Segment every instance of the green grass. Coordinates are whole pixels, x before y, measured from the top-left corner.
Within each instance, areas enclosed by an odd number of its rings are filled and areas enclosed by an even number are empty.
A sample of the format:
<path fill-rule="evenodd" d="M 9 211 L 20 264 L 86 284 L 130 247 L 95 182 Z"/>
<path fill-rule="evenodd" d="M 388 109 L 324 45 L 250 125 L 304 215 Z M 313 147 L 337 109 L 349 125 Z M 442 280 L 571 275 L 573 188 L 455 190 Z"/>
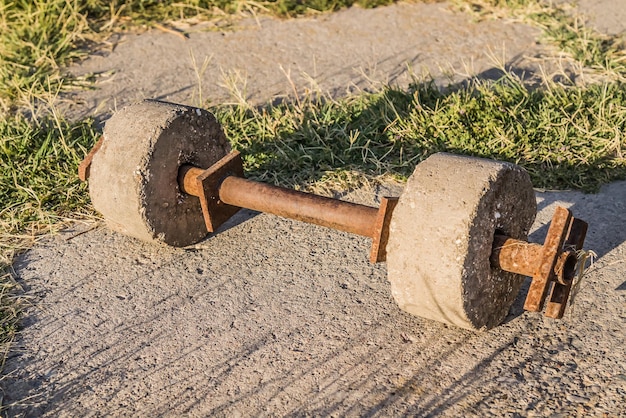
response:
<path fill-rule="evenodd" d="M 282 16 L 293 16 L 312 12 L 332 11 L 357 4 L 368 7 L 390 4 L 396 0 L 316 0 L 304 2 L 298 0 L 252 1 L 230 0 L 128 0 L 0 0 L 0 110 L 14 110 L 15 106 L 24 106 L 29 104 L 35 96 L 69 88 L 81 80 L 68 79 L 61 72 L 61 68 L 69 62 L 84 57 L 86 53 L 85 47 L 95 43 L 112 30 L 129 29 L 140 29 L 153 23 L 194 17 L 207 19 L 219 14 L 266 13 Z"/>
<path fill-rule="evenodd" d="M 232 106 L 213 109 L 229 137 L 244 156 L 248 173 L 257 179 L 280 184 L 297 185 L 312 184 L 342 171 L 359 172 L 369 178 L 387 175 L 404 178 L 411 174 L 415 165 L 432 153 L 444 151 L 509 161 L 524 166 L 529 172 L 536 187 L 554 189 L 569 188 L 595 192 L 605 182 L 626 177 L 626 160 L 622 153 L 626 145 L 620 134 L 626 129 L 626 86 L 618 83 L 589 86 L 585 89 L 564 88 L 556 85 L 549 89 L 530 90 L 514 77 L 506 76 L 494 83 L 476 81 L 467 87 L 443 93 L 430 83 L 413 84 L 408 90 L 388 89 L 378 93 L 367 94 L 336 100 L 312 100 L 299 104 L 285 104 L 259 109 Z"/>
<path fill-rule="evenodd" d="M 0 200 L 2 207 L 0 214 L 0 225 L 3 231 L 23 232 L 25 224 L 30 226 L 30 232 L 37 232 L 36 224 L 40 224 L 45 226 L 56 223 L 56 219 L 86 212 L 84 207 L 89 207 L 86 186 L 76 179 L 77 167 L 86 152 L 92 145 L 97 134 L 89 120 L 71 124 L 64 120 L 45 119 L 37 126 L 19 114 L 0 121 L 0 154 L 6 174 L 0 178 Z"/>
<path fill-rule="evenodd" d="M 18 106 L 28 105 L 32 101 L 34 96 L 63 85 L 60 66 L 82 55 L 77 49 L 88 30 L 87 20 L 80 12 L 75 2 L 60 0 L 18 0 L 9 3 L 3 0 L 0 3 L 0 75 L 0 110 L 6 113 Z"/>
<path fill-rule="evenodd" d="M 510 74 L 495 82 L 475 81 L 441 91 L 428 81 L 415 83 L 405 91 L 394 88 L 343 98 L 302 98 L 294 102 L 256 108 L 245 105 L 212 107 L 234 146 L 243 152 L 247 173 L 253 178 L 278 184 L 315 189 L 351 187 L 386 176 L 402 179 L 410 175 L 415 165 L 434 152 L 446 151 L 512 161 L 527 168 L 536 187 L 556 189 L 569 188 L 594 191 L 608 181 L 626 178 L 626 161 L 623 154 L 626 112 L 624 51 L 618 39 L 597 34 L 560 7 L 548 7 L 537 0 L 458 0 L 460 4 L 480 18 L 503 17 L 527 21 L 542 28 L 545 39 L 595 73 L 603 75 L 601 83 L 578 86 L 547 83 L 540 89 L 530 89 Z M 89 119 L 70 123 L 55 111 L 54 98 L 59 92 L 85 82 L 64 76 L 62 67 L 86 54 L 84 47 L 96 43 L 112 30 L 137 29 L 168 20 L 242 13 L 269 13 L 283 17 L 338 9 L 357 3 L 366 7 L 388 4 L 392 0 L 332 1 L 213 1 L 191 0 L 168 1 L 68 0 L 0 0 L 0 346 L 12 339 L 20 313 L 13 292 L 15 285 L 8 273 L 14 255 L 31 245 L 37 235 L 58 229 L 65 219 L 93 215 L 85 185 L 77 181 L 77 164 L 99 136 Z"/>

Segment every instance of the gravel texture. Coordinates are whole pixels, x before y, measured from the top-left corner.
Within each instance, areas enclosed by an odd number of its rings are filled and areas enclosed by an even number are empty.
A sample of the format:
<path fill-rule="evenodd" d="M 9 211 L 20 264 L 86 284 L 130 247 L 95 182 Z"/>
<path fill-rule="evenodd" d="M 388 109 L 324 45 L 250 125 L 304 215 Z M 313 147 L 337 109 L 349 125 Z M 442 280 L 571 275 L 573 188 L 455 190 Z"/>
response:
<path fill-rule="evenodd" d="M 3 402 L 23 404 L 9 409 L 11 415 L 44 416 L 254 416 L 273 415 L 396 416 L 400 415 L 483 416 L 623 416 L 626 397 L 626 364 L 624 324 L 626 320 L 626 221 L 623 217 L 626 182 L 609 185 L 598 196 L 572 192 L 537 193 L 539 211 L 530 240 L 540 242 L 556 204 L 565 205 L 592 225 L 586 245 L 598 252 L 598 259 L 581 285 L 572 308 L 561 321 L 548 320 L 538 314 L 522 312 L 522 300 L 516 301 L 504 324 L 488 332 L 476 333 L 405 314 L 393 303 L 384 264 L 368 264 L 368 239 L 264 215 L 242 212 L 231 227 L 193 248 L 181 249 L 142 243 L 100 227 L 81 235 L 86 226 L 78 225 L 19 258 L 14 267 L 32 302 L 19 343 L 7 363 Z"/>

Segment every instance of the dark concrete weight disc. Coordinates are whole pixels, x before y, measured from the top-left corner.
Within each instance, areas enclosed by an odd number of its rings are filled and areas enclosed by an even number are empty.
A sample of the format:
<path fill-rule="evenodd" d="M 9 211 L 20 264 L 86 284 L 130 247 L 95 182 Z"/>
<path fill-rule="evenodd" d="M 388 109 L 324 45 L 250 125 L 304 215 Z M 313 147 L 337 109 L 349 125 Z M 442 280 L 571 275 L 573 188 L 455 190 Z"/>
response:
<path fill-rule="evenodd" d="M 155 241 L 174 246 L 187 246 L 202 240 L 207 234 L 198 198 L 181 193 L 177 180 L 179 166 L 188 164 L 207 169 L 230 151 L 230 146 L 221 128 L 213 115 L 202 109 L 156 101 L 145 101 L 128 107 L 113 115 L 106 123 L 103 134 L 104 140 L 100 149 L 94 156 L 90 170 L 89 184 L 91 199 L 96 210 L 100 212 L 113 229 L 145 241 Z"/>

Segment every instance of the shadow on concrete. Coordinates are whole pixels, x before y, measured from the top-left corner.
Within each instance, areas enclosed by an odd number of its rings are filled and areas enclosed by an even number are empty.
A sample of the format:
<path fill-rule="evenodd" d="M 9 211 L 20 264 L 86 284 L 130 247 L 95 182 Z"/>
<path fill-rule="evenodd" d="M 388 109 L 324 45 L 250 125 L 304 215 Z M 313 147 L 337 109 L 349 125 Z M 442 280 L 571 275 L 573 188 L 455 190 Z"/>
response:
<path fill-rule="evenodd" d="M 521 369 L 558 364 L 564 371 L 568 366 L 556 356 L 566 343 L 562 332 L 554 346 L 536 339 L 532 351 L 518 354 L 528 329 L 546 333 L 532 321 L 522 317 L 519 297 L 502 329 L 490 333 L 474 334 L 405 315 L 391 302 L 383 268 L 354 264 L 362 249 L 342 235 L 331 235 L 338 248 L 317 259 L 310 252 L 319 247 L 319 235 L 313 235 L 299 248 L 284 250 L 282 240 L 290 233 L 286 225 L 239 232 L 243 223 L 261 222 L 253 211 L 241 211 L 198 251 L 162 249 L 153 265 L 137 263 L 118 254 L 132 248 L 139 252 L 153 251 L 126 239 L 108 236 L 110 252 L 94 253 L 85 271 L 71 264 L 69 253 L 82 251 L 85 244 L 82 238 L 59 244 L 57 267 L 50 272 L 37 271 L 39 260 L 28 252 L 15 263 L 16 274 L 42 280 L 21 283 L 42 304 L 68 304 L 66 312 L 52 317 L 41 312 L 28 314 L 23 322 L 25 329 L 39 329 L 38 341 L 62 332 L 69 339 L 38 353 L 17 350 L 7 361 L 8 377 L 2 381 L 6 403 L 17 402 L 7 414 L 81 416 L 102 411 L 110 415 L 133 415 L 166 416 L 176 413 L 232 416 L 243 411 L 250 417 L 280 411 L 286 416 L 317 415 L 392 415 L 431 416 L 461 412 L 475 413 L 495 398 L 505 396 L 502 386 L 527 384 Z M 400 173 L 410 173 L 414 165 L 433 152 L 448 150 L 445 143 L 415 150 L 414 155 L 398 165 L 400 150 L 392 146 L 381 162 L 362 158 L 363 143 L 356 143 L 354 154 L 346 154 L 347 145 L 338 139 L 305 160 L 277 151 L 285 137 L 278 137 L 249 150 L 273 156 L 256 174 L 277 168 L 301 173 L 296 182 L 302 184 L 317 180 L 324 168 L 353 168 L 374 175 L 391 166 Z M 597 195 L 569 192 L 541 192 L 538 210 L 542 217 L 561 201 L 591 226 L 585 246 L 603 257 L 626 241 L 626 220 L 623 216 L 626 182 L 609 184 Z M 377 103 L 344 123 L 357 128 L 390 103 L 400 115 L 409 111 L 413 105 L 410 95 L 391 90 Z M 121 281 L 124 292 L 88 295 L 97 280 Z M 130 314 L 120 323 L 112 323 L 111 312 L 98 310 L 116 306 Z M 239 234 L 248 247 L 223 250 L 229 237 Z M 46 363 L 44 369 L 26 376 L 19 375 L 20 369 L 38 362 Z M 544 223 L 530 235 L 532 241 L 541 242 L 547 227 Z M 272 247 L 276 249 L 273 257 L 247 259 L 249 253 L 255 257 Z M 323 124 L 316 127 L 302 126 L 300 130 L 319 129 L 320 134 L 333 130 Z M 180 314 L 190 322 L 168 322 Z M 435 89 L 431 91 L 433 107 L 440 96 Z M 143 296 L 149 288 L 158 298 Z M 317 274 L 319 264 L 330 266 Z M 624 282 L 614 290 L 625 291 Z M 88 407 L 78 400 L 90 399 Z M 333 295 L 350 291 L 341 298 Z M 80 265 L 81 256 L 72 260 Z"/>

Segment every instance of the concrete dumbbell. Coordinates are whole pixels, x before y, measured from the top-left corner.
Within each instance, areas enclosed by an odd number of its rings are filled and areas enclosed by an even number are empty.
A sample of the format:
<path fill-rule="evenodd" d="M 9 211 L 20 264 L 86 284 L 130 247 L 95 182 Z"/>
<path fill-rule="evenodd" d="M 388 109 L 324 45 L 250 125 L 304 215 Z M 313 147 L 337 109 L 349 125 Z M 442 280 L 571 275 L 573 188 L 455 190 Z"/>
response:
<path fill-rule="evenodd" d="M 524 275 L 533 277 L 525 309 L 540 311 L 549 292 L 547 315 L 561 318 L 577 264 L 575 250 L 582 248 L 587 226 L 565 209 L 558 209 L 544 245 L 527 243 L 526 239 L 536 211 L 534 194 L 528 173 L 514 164 L 438 153 L 417 166 L 400 198 L 383 198 L 379 209 L 250 181 L 244 178 L 242 160 L 237 152 L 230 152 L 230 147 L 218 123 L 210 113 L 200 109 L 155 101 L 145 101 L 117 112 L 106 124 L 102 139 L 80 165 L 79 174 L 84 181 L 88 178 L 93 205 L 114 229 L 143 240 L 163 242 L 169 245 L 186 246 L 202 240 L 241 208 L 252 209 L 372 237 L 371 262 L 387 260 L 393 296 L 403 310 L 413 314 L 470 329 L 489 329 L 502 322 L 519 291 Z"/>

